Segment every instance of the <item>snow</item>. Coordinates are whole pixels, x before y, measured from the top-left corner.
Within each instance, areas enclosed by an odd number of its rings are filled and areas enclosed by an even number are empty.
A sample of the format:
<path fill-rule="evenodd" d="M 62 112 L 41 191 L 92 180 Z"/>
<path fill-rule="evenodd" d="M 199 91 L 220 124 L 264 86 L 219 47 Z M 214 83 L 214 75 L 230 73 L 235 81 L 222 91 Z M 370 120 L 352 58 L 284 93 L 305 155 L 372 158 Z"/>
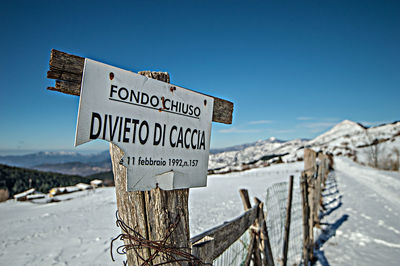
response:
<path fill-rule="evenodd" d="M 368 167 L 361 166 L 344 157 L 335 157 L 335 170 L 339 193 L 338 201 L 342 204 L 321 221 L 332 225 L 331 230 L 326 233 L 329 239 L 322 245 L 319 264 L 326 265 L 399 265 L 400 259 L 400 193 L 400 173 L 378 170 Z M 328 197 L 325 201 L 333 200 Z M 325 261 L 330 264 L 323 263 Z"/>
<path fill-rule="evenodd" d="M 117 236 L 120 232 L 115 225 L 116 200 L 114 188 L 100 188 L 95 190 L 91 190 L 56 196 L 63 201 L 57 203 L 43 204 L 36 204 L 28 202 L 18 202 L 11 200 L 0 204 L 0 236 L 0 257 L 1 265 L 122 265 L 122 256 L 116 256 L 118 263 L 113 263 L 110 257 L 110 243 L 112 238 Z M 256 196 L 264 201 L 266 189 L 269 184 L 288 180 L 289 176 L 296 173 L 297 177 L 302 167 L 302 163 L 276 165 L 272 167 L 255 169 L 249 171 L 222 175 L 209 176 L 208 187 L 191 189 L 189 203 L 191 236 L 193 236 L 205 230 L 220 224 L 243 213 L 243 209 L 238 190 L 242 188 L 248 188 L 251 199 Z"/>
<path fill-rule="evenodd" d="M 396 153 L 400 151 L 400 122 L 396 122 L 375 127 L 366 128 L 359 124 L 348 120 L 344 120 L 331 129 L 312 140 L 297 139 L 285 142 L 269 139 L 255 142 L 251 145 L 246 145 L 246 148 L 241 150 L 223 152 L 210 155 L 209 160 L 209 169 L 213 170 L 226 171 L 238 169 L 242 169 L 244 164 L 248 164 L 256 160 L 260 160 L 264 155 L 279 155 L 288 154 L 282 157 L 283 162 L 293 162 L 303 159 L 303 147 L 313 148 L 316 151 L 322 151 L 331 153 L 335 155 L 344 155 L 352 158 L 363 164 L 371 164 L 371 147 L 369 145 L 376 140 L 380 141 L 378 145 L 380 158 L 379 163 L 383 167 L 390 167 L 393 161 L 399 161 L 400 159 Z M 266 160 L 270 162 L 276 159 Z"/>
<path fill-rule="evenodd" d="M 303 156 L 305 146 L 335 154 L 335 179 L 330 180 L 330 190 L 326 191 L 325 202 L 329 210 L 327 214 L 322 220 L 325 230 L 316 235 L 320 246 L 318 253 L 319 265 L 398 265 L 400 261 L 400 172 L 394 172 L 378 170 L 353 162 L 357 161 L 366 165 L 370 162 L 371 146 L 365 146 L 376 139 L 381 141 L 379 148 L 380 160 L 394 162 L 399 159 L 400 141 L 400 122 L 393 123 L 367 129 L 356 123 L 345 120 L 327 132 L 310 141 L 299 139 L 286 142 L 279 141 L 274 138 L 258 141 L 238 151 L 229 151 L 210 155 L 209 169 L 223 168 L 227 170 L 242 169 L 244 163 L 253 162 L 266 155 L 290 153 L 282 158 L 285 163 L 222 175 L 209 175 L 207 187 L 191 189 L 189 198 L 190 228 L 192 236 L 233 218 L 244 212 L 238 191 L 242 188 L 248 189 L 251 198 L 257 197 L 264 202 L 267 187 L 278 182 L 287 181 L 290 175 L 295 175 L 297 182 L 304 163 L 298 162 Z M 122 256 L 116 256 L 118 263 L 112 263 L 110 256 L 110 245 L 111 239 L 121 233 L 115 225 L 116 200 L 114 188 L 101 188 L 94 190 L 83 191 L 57 196 L 60 202 L 47 204 L 38 199 L 36 203 L 11 200 L 0 204 L 0 265 L 122 265 Z M 348 157 L 339 157 L 340 153 Z M 261 162 L 253 165 L 260 166 Z"/>
<path fill-rule="evenodd" d="M 116 256 L 117 263 L 112 262 L 110 256 L 110 240 L 120 233 L 115 224 L 116 201 L 114 188 L 102 188 L 57 196 L 62 201 L 57 203 L 39 204 L 11 200 L 0 204 L 0 260 L 2 265 L 122 265 L 122 256 Z M 400 173 L 377 170 L 357 164 L 345 157 L 335 157 L 335 172 L 339 193 L 336 197 L 337 202 L 342 203 L 321 221 L 335 226 L 320 236 L 327 238 L 323 243 L 319 255 L 321 262 L 327 262 L 331 265 L 375 265 L 379 264 L 390 265 L 397 265 L 400 260 L 400 194 Z M 237 190 L 247 187 L 251 198 L 257 197 L 264 201 L 267 187 L 274 183 L 286 181 L 291 174 L 298 178 L 304 164 L 294 163 L 274 165 L 266 168 L 258 168 L 243 172 L 208 176 L 208 187 L 191 189 L 189 198 L 190 228 L 192 236 L 240 215 L 244 210 Z M 326 201 L 334 201 L 333 196 L 327 196 Z"/>

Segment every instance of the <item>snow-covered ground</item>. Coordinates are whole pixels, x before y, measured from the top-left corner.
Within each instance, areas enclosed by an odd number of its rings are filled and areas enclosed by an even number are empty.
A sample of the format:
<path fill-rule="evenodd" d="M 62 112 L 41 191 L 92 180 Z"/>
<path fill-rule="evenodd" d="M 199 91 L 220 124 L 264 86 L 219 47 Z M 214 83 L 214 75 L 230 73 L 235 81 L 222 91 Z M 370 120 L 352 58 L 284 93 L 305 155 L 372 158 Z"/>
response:
<path fill-rule="evenodd" d="M 44 204 L 34 204 L 27 202 L 16 202 L 12 200 L 0 204 L 0 265 L 122 265 L 122 257 L 116 256 L 118 262 L 112 263 L 110 256 L 110 240 L 120 233 L 115 224 L 115 216 L 116 204 L 114 188 L 103 188 L 92 191 L 79 192 L 62 196 L 70 199 L 58 203 Z M 331 265 L 400 265 L 400 172 L 381 171 L 359 165 L 344 157 L 335 157 L 335 175 L 339 191 L 331 190 L 332 194 L 327 196 L 326 201 L 338 199 L 330 205 L 334 210 L 321 221 L 330 224 L 330 231 L 323 233 L 324 240 L 320 249 L 321 265 Z M 207 188 L 190 189 L 190 227 L 192 236 L 241 214 L 243 210 L 238 191 L 241 188 L 248 188 L 251 198 L 256 196 L 264 201 L 267 187 L 271 184 L 287 180 L 292 173 L 297 179 L 303 167 L 302 163 L 289 163 L 224 175 L 215 175 L 209 176 Z"/>
<path fill-rule="evenodd" d="M 11 200 L 0 204 L 0 265 L 122 265 L 122 257 L 116 256 L 117 262 L 113 263 L 110 257 L 110 240 L 120 233 L 115 224 L 116 201 L 114 188 L 103 188 L 92 191 L 79 192 L 62 196 L 71 199 L 62 202 L 40 205 L 27 202 L 18 202 Z M 266 188 L 271 184 L 287 180 L 292 173 L 298 176 L 302 167 L 302 163 L 276 165 L 272 167 L 255 169 L 249 171 L 224 175 L 214 175 L 209 177 L 207 187 L 191 189 L 190 194 L 190 227 L 192 236 L 218 224 L 235 217 L 243 212 L 242 205 L 238 191 L 241 188 L 247 188 L 251 197 L 258 197 L 264 201 Z"/>
<path fill-rule="evenodd" d="M 334 210 L 321 221 L 329 224 L 329 229 L 320 239 L 328 236 L 328 240 L 323 240 L 320 257 L 322 265 L 400 265 L 400 173 L 378 170 L 368 167 L 361 166 L 344 157 L 335 157 L 335 173 L 338 189 L 338 194 L 332 186 L 329 195 L 324 201 L 337 200 L 330 205 Z"/>

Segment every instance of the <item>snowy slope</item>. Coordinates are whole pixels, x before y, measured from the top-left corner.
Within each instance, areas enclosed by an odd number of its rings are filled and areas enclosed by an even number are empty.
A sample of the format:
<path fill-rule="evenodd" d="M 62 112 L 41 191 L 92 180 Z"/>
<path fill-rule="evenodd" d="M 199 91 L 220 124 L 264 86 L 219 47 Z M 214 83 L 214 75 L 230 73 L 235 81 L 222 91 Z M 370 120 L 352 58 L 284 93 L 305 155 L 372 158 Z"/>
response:
<path fill-rule="evenodd" d="M 114 218 L 116 207 L 115 193 L 114 188 L 104 188 L 93 191 L 80 192 L 63 196 L 72 199 L 56 203 L 42 205 L 11 201 L 0 203 L 0 265 L 122 265 L 122 258 L 118 257 L 118 263 L 111 262 L 109 245 L 112 238 L 119 234 Z M 323 259 L 331 265 L 397 265 L 400 260 L 400 194 L 400 173 L 381 171 L 359 165 L 346 158 L 335 158 L 336 174 L 342 205 L 332 211 L 322 222 L 338 226 L 330 232 L 330 238 L 321 247 Z M 301 162 L 276 165 L 242 172 L 209 176 L 207 188 L 190 189 L 190 228 L 192 236 L 232 218 L 243 212 L 238 190 L 242 188 L 248 188 L 251 197 L 256 196 L 265 201 L 266 188 L 271 184 L 287 180 L 292 173 L 297 179 L 303 166 Z M 328 195 L 327 200 L 331 200 Z"/>
<path fill-rule="evenodd" d="M 321 221 L 330 224 L 329 240 L 322 244 L 320 257 L 321 261 L 325 261 L 332 265 L 399 265 L 400 257 L 400 172 L 382 171 L 358 165 L 347 158 L 335 158 L 336 178 L 340 195 L 342 205 Z M 326 198 L 325 202 L 330 201 Z"/>
<path fill-rule="evenodd" d="M 26 202 L 16 202 L 12 200 L 0 204 L 0 265 L 123 265 L 120 255 L 117 263 L 113 263 L 110 257 L 110 241 L 120 233 L 115 224 L 116 201 L 114 188 L 103 188 L 93 191 L 87 191 L 64 195 L 71 200 L 43 205 L 39 205 Z M 204 188 L 191 189 L 189 198 L 190 224 L 191 235 L 194 235 L 243 213 L 242 205 L 238 191 L 241 188 L 248 188 L 251 197 L 257 196 L 263 201 L 266 189 L 269 184 L 288 180 L 289 175 L 299 175 L 302 163 L 281 165 L 220 176 L 216 175 L 209 177 L 208 186 Z"/>

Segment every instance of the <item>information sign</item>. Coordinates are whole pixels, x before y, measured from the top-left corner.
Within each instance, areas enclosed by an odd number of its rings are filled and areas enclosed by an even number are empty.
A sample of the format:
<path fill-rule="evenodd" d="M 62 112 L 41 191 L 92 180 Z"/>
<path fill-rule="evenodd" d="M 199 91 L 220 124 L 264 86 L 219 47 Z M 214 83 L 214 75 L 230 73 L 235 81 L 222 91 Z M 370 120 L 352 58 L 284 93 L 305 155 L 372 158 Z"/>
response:
<path fill-rule="evenodd" d="M 127 169 L 127 191 L 149 190 L 157 186 L 163 189 L 176 189 L 206 186 L 212 115 L 214 99 L 205 95 L 121 69 L 85 58 L 75 142 L 75 146 L 97 139 L 102 139 L 113 143 L 123 150 L 125 154 L 121 162 Z"/>

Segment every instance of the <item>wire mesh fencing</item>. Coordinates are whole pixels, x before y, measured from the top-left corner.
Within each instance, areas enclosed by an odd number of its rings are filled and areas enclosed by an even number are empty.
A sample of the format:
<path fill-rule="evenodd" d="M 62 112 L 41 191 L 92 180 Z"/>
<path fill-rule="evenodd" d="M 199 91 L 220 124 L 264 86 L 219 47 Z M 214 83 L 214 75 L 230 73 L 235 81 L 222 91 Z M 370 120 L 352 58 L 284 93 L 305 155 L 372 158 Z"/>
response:
<path fill-rule="evenodd" d="M 245 261 L 247 255 L 249 243 L 250 241 L 250 230 L 247 230 L 245 233 L 217 258 L 214 260 L 213 265 L 215 266 L 238 265 L 243 265 Z"/>
<path fill-rule="evenodd" d="M 266 221 L 270 242 L 275 264 L 280 265 L 282 261 L 283 253 L 284 225 L 285 226 L 286 213 L 288 193 L 288 182 L 280 182 L 282 183 L 277 183 L 267 188 L 265 204 L 266 210 Z M 287 265 L 299 265 L 301 261 L 303 232 L 302 223 L 302 206 L 300 188 L 298 179 L 294 182 L 291 215 L 290 232 L 289 237 L 288 258 Z"/>

